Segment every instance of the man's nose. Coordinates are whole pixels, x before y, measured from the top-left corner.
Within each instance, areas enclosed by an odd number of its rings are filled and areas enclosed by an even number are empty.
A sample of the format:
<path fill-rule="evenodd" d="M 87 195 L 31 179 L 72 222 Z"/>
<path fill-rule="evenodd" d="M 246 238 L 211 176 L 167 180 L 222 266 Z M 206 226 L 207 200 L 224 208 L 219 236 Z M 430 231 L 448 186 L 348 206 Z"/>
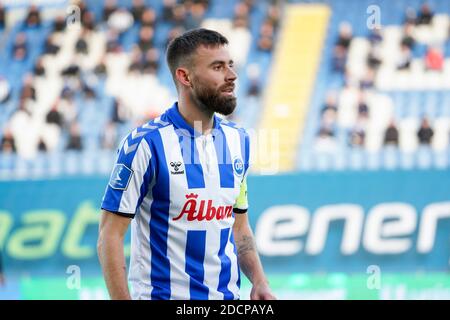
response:
<path fill-rule="evenodd" d="M 232 82 L 236 80 L 237 78 L 237 74 L 233 68 L 232 67 L 228 67 L 227 69 L 228 71 L 226 77 L 226 81 L 230 81 Z"/>

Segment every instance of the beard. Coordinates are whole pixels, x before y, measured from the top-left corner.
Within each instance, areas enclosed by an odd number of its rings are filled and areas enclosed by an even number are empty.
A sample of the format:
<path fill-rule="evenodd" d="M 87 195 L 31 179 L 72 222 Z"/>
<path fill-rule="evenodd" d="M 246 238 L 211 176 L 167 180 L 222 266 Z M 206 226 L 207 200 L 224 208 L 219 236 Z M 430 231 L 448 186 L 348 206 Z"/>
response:
<path fill-rule="evenodd" d="M 217 113 L 227 116 L 231 114 L 235 109 L 236 107 L 236 97 L 232 96 L 226 96 L 222 94 L 222 90 L 223 90 L 231 85 L 227 84 L 222 86 L 217 89 L 205 86 L 197 82 L 195 85 L 193 84 L 192 90 L 191 94 L 194 101 L 202 110 L 213 113 Z"/>

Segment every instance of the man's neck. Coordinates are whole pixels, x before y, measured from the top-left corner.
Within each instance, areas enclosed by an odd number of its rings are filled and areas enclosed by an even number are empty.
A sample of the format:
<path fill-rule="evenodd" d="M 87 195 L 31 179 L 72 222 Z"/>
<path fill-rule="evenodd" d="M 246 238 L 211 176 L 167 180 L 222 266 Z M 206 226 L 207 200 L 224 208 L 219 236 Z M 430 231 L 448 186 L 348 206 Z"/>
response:
<path fill-rule="evenodd" d="M 209 112 L 203 110 L 198 106 L 190 99 L 179 96 L 178 108 L 181 115 L 187 123 L 197 131 L 205 135 L 209 134 L 212 131 L 214 123 L 214 112 Z"/>

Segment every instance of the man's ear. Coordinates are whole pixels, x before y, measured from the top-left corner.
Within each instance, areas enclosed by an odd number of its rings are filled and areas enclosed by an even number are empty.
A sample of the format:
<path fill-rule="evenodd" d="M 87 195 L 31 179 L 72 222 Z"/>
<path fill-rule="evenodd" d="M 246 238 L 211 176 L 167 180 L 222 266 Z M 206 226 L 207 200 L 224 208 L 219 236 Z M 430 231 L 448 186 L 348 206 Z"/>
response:
<path fill-rule="evenodd" d="M 179 82 L 183 85 L 190 87 L 192 86 L 191 81 L 191 79 L 189 75 L 189 71 L 185 68 L 177 68 L 175 72 L 176 77 Z"/>

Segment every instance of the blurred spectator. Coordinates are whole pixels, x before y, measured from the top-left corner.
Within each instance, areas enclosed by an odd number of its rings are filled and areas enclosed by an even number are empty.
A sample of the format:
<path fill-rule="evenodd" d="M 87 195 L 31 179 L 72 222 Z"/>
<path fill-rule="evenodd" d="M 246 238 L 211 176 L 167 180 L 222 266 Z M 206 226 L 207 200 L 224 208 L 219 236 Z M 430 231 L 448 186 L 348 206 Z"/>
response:
<path fill-rule="evenodd" d="M 121 34 L 127 30 L 133 25 L 134 21 L 132 14 L 126 9 L 125 8 L 122 8 L 115 10 L 110 16 L 107 22 L 109 27 L 115 30 L 120 34 Z"/>
<path fill-rule="evenodd" d="M 255 6 L 255 0 L 241 0 L 243 4 L 244 3 L 248 8 L 248 12 L 251 13 Z"/>
<path fill-rule="evenodd" d="M 404 45 L 401 45 L 401 50 L 398 63 L 397 64 L 397 69 L 400 70 L 405 70 L 409 69 L 411 64 L 412 58 L 411 50 L 408 46 Z"/>
<path fill-rule="evenodd" d="M 39 138 L 38 144 L 37 147 L 38 151 L 45 152 L 49 151 L 48 150 L 48 148 L 46 144 L 42 138 Z"/>
<path fill-rule="evenodd" d="M 153 47 L 154 33 L 154 29 L 151 27 L 142 27 L 140 31 L 139 36 L 138 45 L 141 51 L 145 53 L 146 52 Z"/>
<path fill-rule="evenodd" d="M 25 24 L 26 28 L 30 29 L 35 28 L 39 28 L 41 25 L 41 20 L 40 13 L 37 7 L 38 6 L 32 5 L 29 9 L 27 16 L 25 20 Z"/>
<path fill-rule="evenodd" d="M 74 5 L 75 5 L 79 8 L 80 12 L 80 16 L 83 17 L 83 16 L 87 11 L 88 13 L 88 9 L 86 5 L 85 1 L 81 0 L 76 0 L 78 1 L 75 1 Z"/>
<path fill-rule="evenodd" d="M 173 17 L 171 22 L 176 26 L 180 26 L 186 29 L 186 9 L 184 5 L 180 4 L 178 5 L 176 5 L 173 9 Z"/>
<path fill-rule="evenodd" d="M 239 2 L 235 5 L 234 10 L 234 18 L 239 19 L 248 19 L 249 15 L 249 8 L 247 4 L 243 2 Z"/>
<path fill-rule="evenodd" d="M 371 32 L 368 37 L 369 40 L 372 46 L 380 45 L 383 40 L 383 37 L 380 28 L 373 28 L 371 31 Z"/>
<path fill-rule="evenodd" d="M 324 110 L 321 117 L 322 128 L 329 128 L 331 129 L 335 127 L 336 120 L 337 116 L 337 113 L 335 109 L 331 108 L 324 109 Z"/>
<path fill-rule="evenodd" d="M 196 2 L 203 4 L 203 6 L 207 9 L 208 9 L 210 4 L 210 0 L 193 0 Z"/>
<path fill-rule="evenodd" d="M 6 154 L 16 153 L 16 148 L 15 141 L 14 137 L 12 133 L 9 129 L 5 129 L 1 140 L 1 153 Z M 0 272 L 1 274 L 1 269 Z"/>
<path fill-rule="evenodd" d="M 274 28 L 271 22 L 267 20 L 262 24 L 262 25 L 260 29 L 260 37 L 258 41 L 258 48 L 260 51 L 271 52 L 273 48 L 274 44 Z"/>
<path fill-rule="evenodd" d="M 401 45 L 404 46 L 408 47 L 411 51 L 413 49 L 415 44 L 415 40 L 413 36 L 413 28 L 414 28 L 413 24 L 406 24 L 404 28 L 404 34 L 401 41 Z"/>
<path fill-rule="evenodd" d="M 30 74 L 26 74 L 23 80 L 21 92 L 20 97 L 21 100 L 31 100 L 36 101 L 36 90 L 33 84 L 33 76 Z"/>
<path fill-rule="evenodd" d="M 233 29 L 242 28 L 248 29 L 249 25 L 248 20 L 247 18 L 234 18 L 233 21 Z"/>
<path fill-rule="evenodd" d="M 358 122 L 350 133 L 350 140 L 349 142 L 351 147 L 363 147 L 365 143 L 365 127 L 362 122 Z"/>
<path fill-rule="evenodd" d="M 174 14 L 173 12 L 176 4 L 176 0 L 163 0 L 162 17 L 164 22 L 172 22 L 174 18 Z"/>
<path fill-rule="evenodd" d="M 260 96 L 261 92 L 261 71 L 259 65 L 256 63 L 252 63 L 247 66 L 246 71 L 249 83 L 247 89 L 247 94 L 246 92 L 247 97 L 254 97 L 256 98 Z"/>
<path fill-rule="evenodd" d="M 71 94 L 67 93 L 61 95 L 61 98 L 58 104 L 58 109 L 63 117 L 64 128 L 65 127 L 69 126 L 68 125 L 76 120 L 78 113 L 76 106 L 74 102 L 73 97 Z M 66 92 L 70 92 L 68 89 Z"/>
<path fill-rule="evenodd" d="M 42 57 L 39 57 L 36 61 L 35 65 L 34 66 L 33 72 L 35 76 L 39 77 L 41 76 L 45 76 L 46 71 L 44 66 Z"/>
<path fill-rule="evenodd" d="M 279 6 L 272 4 L 268 8 L 266 20 L 269 20 L 276 30 L 277 29 L 278 29 L 280 23 L 281 15 L 281 11 Z"/>
<path fill-rule="evenodd" d="M 59 52 L 60 48 L 56 43 L 55 45 L 54 35 L 52 34 L 48 36 L 44 45 L 44 54 L 55 55 Z"/>
<path fill-rule="evenodd" d="M 351 25 L 347 22 L 342 22 L 339 26 L 339 35 L 337 40 L 336 45 L 342 47 L 347 51 L 350 45 L 350 43 L 352 39 L 352 29 Z"/>
<path fill-rule="evenodd" d="M 324 106 L 322 107 L 321 114 L 321 119 L 322 127 L 330 128 L 334 128 L 336 120 L 337 116 L 337 106 L 336 97 L 334 92 L 328 92 L 326 98 Z"/>
<path fill-rule="evenodd" d="M 83 29 L 81 34 L 79 38 L 76 42 L 75 47 L 75 51 L 77 54 L 81 54 L 88 55 L 89 52 L 88 47 L 88 43 L 86 38 L 88 33 L 89 32 L 85 29 Z"/>
<path fill-rule="evenodd" d="M 143 14 L 146 9 L 145 5 L 144 0 L 133 0 L 132 3 L 131 9 L 131 13 L 133 16 L 134 22 L 142 22 L 142 18 Z"/>
<path fill-rule="evenodd" d="M 114 99 L 113 107 L 112 111 L 111 120 L 113 123 L 120 124 L 126 122 L 127 118 L 127 112 L 126 108 L 123 103 L 120 99 Z"/>
<path fill-rule="evenodd" d="M 336 93 L 331 91 L 327 93 L 324 106 L 322 108 L 321 112 L 322 114 L 327 111 L 329 110 L 337 112 L 337 108 Z"/>
<path fill-rule="evenodd" d="M 28 110 L 26 100 L 21 99 L 19 103 L 19 107 L 13 114 L 10 119 L 9 124 L 10 129 L 12 134 L 14 138 L 17 154 L 25 159 L 31 159 L 36 155 L 38 138 L 38 129 L 30 111 Z"/>
<path fill-rule="evenodd" d="M 144 27 L 150 27 L 154 28 L 156 23 L 156 14 L 155 10 L 151 8 L 148 8 L 144 10 L 144 11 L 141 18 L 141 26 Z"/>
<path fill-rule="evenodd" d="M 414 8 L 410 7 L 408 7 L 405 11 L 405 18 L 404 23 L 407 24 L 415 24 L 417 19 L 416 11 Z"/>
<path fill-rule="evenodd" d="M 381 47 L 380 45 L 373 45 L 371 49 L 368 56 L 367 62 L 369 67 L 373 69 L 378 69 L 382 62 L 382 58 Z"/>
<path fill-rule="evenodd" d="M 167 47 L 170 42 L 171 41 L 183 33 L 185 29 L 182 27 L 173 27 L 169 32 L 165 45 L 165 48 L 167 48 Z"/>
<path fill-rule="evenodd" d="M 130 64 L 128 70 L 130 72 L 137 72 L 141 71 L 141 68 L 142 52 L 139 47 L 134 47 L 132 52 L 131 53 Z"/>
<path fill-rule="evenodd" d="M 194 29 L 200 27 L 204 17 L 206 9 L 203 4 L 199 3 L 193 3 L 189 11 L 186 16 L 185 25 L 184 25 L 187 30 L 192 29 Z"/>
<path fill-rule="evenodd" d="M 385 133 L 384 142 L 385 145 L 393 145 L 397 146 L 399 142 L 399 133 L 394 121 L 392 120 L 389 125 Z"/>
<path fill-rule="evenodd" d="M 330 128 L 326 128 L 322 127 L 319 131 L 317 136 L 316 139 L 314 147 L 315 147 L 316 151 L 323 152 L 331 152 L 335 150 L 336 146 L 336 141 L 334 135 L 334 134 Z"/>
<path fill-rule="evenodd" d="M 96 97 L 96 94 L 94 90 L 90 87 L 86 85 L 84 85 L 83 89 L 84 97 L 85 101 L 83 102 L 94 102 Z"/>
<path fill-rule="evenodd" d="M 347 57 L 345 48 L 341 46 L 335 46 L 333 51 L 333 55 L 332 62 L 333 71 L 341 73 L 344 73 L 346 64 L 346 61 Z"/>
<path fill-rule="evenodd" d="M 18 61 L 22 61 L 26 59 L 28 54 L 27 41 L 27 37 L 25 33 L 21 32 L 16 35 L 12 49 L 12 56 L 14 60 Z"/>
<path fill-rule="evenodd" d="M 117 0 L 106 0 L 104 5 L 103 12 L 103 21 L 108 21 L 108 20 L 112 14 L 114 12 L 118 9 L 117 4 Z"/>
<path fill-rule="evenodd" d="M 362 90 L 366 89 L 370 89 L 374 87 L 375 81 L 375 70 L 371 68 L 368 68 L 363 78 L 360 82 L 360 87 Z"/>
<path fill-rule="evenodd" d="M 55 19 L 53 26 L 53 31 L 56 32 L 61 32 L 65 30 L 66 26 L 66 21 L 64 16 L 57 16 Z"/>
<path fill-rule="evenodd" d="M 117 147 L 117 137 L 118 139 L 117 132 L 117 127 L 115 123 L 113 122 L 109 122 L 106 126 L 104 130 L 102 131 L 101 144 L 102 149 L 113 150 Z"/>
<path fill-rule="evenodd" d="M 425 57 L 425 65 L 427 70 L 436 71 L 441 71 L 443 70 L 444 62 L 444 57 L 441 49 L 435 48 L 429 48 Z"/>
<path fill-rule="evenodd" d="M 0 77 L 0 104 L 7 102 L 10 99 L 11 95 L 11 88 L 7 79 L 1 76 Z"/>
<path fill-rule="evenodd" d="M 259 79 L 252 79 L 249 81 L 249 85 L 247 91 L 247 96 L 252 97 L 259 97 L 261 93 L 261 87 Z"/>
<path fill-rule="evenodd" d="M 120 50 L 121 48 L 119 41 L 119 36 L 116 30 L 108 30 L 106 37 L 106 51 L 107 53 L 116 52 Z"/>
<path fill-rule="evenodd" d="M 80 72 L 80 67 L 75 63 L 77 62 L 73 61 L 65 68 L 61 71 L 61 75 L 65 77 L 73 77 L 77 78 L 79 76 Z"/>
<path fill-rule="evenodd" d="M 4 29 L 5 27 L 5 18 L 6 14 L 5 9 L 2 3 L 0 1 L 0 29 Z"/>
<path fill-rule="evenodd" d="M 106 63 L 106 55 L 103 55 L 99 62 L 95 67 L 94 69 L 94 73 L 97 77 L 101 77 L 106 76 L 107 72 Z"/>
<path fill-rule="evenodd" d="M 361 118 L 368 118 L 369 114 L 369 108 L 366 102 L 364 93 L 362 92 L 359 97 L 358 104 L 358 117 Z"/>
<path fill-rule="evenodd" d="M 94 31 L 95 27 L 95 17 L 93 13 L 87 10 L 81 13 L 81 23 L 84 28 L 91 31 Z"/>
<path fill-rule="evenodd" d="M 144 60 L 142 64 L 142 72 L 146 74 L 155 74 L 157 73 L 159 64 L 158 65 L 159 57 L 159 51 L 155 48 L 151 48 L 153 49 L 148 50 L 146 54 L 145 55 Z"/>
<path fill-rule="evenodd" d="M 79 125 L 77 122 L 73 122 L 70 126 L 69 136 L 68 141 L 66 148 L 68 150 L 82 150 L 82 142 L 81 138 Z"/>
<path fill-rule="evenodd" d="M 417 25 L 427 25 L 431 23 L 433 17 L 433 13 L 428 3 L 423 3 L 425 4 L 422 4 L 419 14 L 416 21 Z"/>
<path fill-rule="evenodd" d="M 62 127 L 63 125 L 63 117 L 61 113 L 58 109 L 58 103 L 56 102 L 46 116 L 46 122 L 49 124 L 56 124 L 58 127 Z"/>
<path fill-rule="evenodd" d="M 258 48 L 260 51 L 267 52 L 271 52 L 273 49 L 274 44 L 273 42 L 273 38 L 271 37 L 265 36 L 261 36 L 258 42 Z"/>
<path fill-rule="evenodd" d="M 347 22 L 342 22 L 339 26 L 339 34 L 333 50 L 333 58 L 332 62 L 333 70 L 341 73 L 345 72 L 345 68 L 347 56 L 348 49 L 350 45 L 352 38 L 352 30 L 351 25 Z"/>
<path fill-rule="evenodd" d="M 423 118 L 422 121 L 421 126 L 418 132 L 418 136 L 420 144 L 430 145 L 434 132 L 432 128 L 430 127 L 429 122 L 427 118 Z"/>

